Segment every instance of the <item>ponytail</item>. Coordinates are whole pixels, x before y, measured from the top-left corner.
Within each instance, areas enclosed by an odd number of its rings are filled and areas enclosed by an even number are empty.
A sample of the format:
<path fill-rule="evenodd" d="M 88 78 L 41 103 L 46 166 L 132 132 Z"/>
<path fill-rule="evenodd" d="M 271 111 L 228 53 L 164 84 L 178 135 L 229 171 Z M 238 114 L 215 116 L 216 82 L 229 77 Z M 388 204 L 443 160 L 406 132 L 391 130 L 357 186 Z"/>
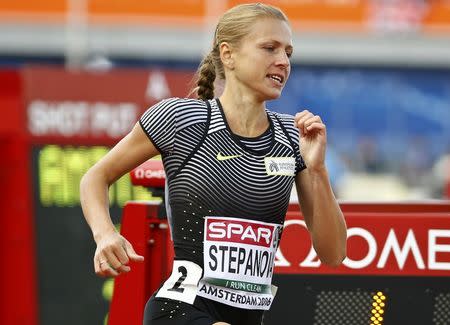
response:
<path fill-rule="evenodd" d="M 202 61 L 198 69 L 197 94 L 198 98 L 203 100 L 212 99 L 214 98 L 214 82 L 216 78 L 216 71 L 212 52 L 210 52 Z"/>

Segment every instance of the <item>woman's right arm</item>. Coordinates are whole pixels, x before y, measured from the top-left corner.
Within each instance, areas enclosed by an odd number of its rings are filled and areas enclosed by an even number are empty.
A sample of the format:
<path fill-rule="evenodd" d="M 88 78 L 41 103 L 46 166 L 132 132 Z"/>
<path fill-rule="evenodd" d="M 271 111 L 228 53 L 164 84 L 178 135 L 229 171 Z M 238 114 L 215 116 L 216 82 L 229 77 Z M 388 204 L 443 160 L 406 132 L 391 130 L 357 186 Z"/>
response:
<path fill-rule="evenodd" d="M 93 166 L 87 172 L 82 178 L 80 184 L 80 199 L 85 219 L 90 227 L 97 246 L 94 257 L 94 266 L 96 274 L 103 276 L 116 276 L 123 272 L 128 272 L 130 269 L 128 265 L 129 261 L 142 261 L 143 257 L 136 254 L 130 243 L 116 231 L 109 213 L 109 207 L 108 190 L 110 185 L 132 169 L 159 153 L 140 125 L 137 122 L 133 129 L 102 158 Z"/>

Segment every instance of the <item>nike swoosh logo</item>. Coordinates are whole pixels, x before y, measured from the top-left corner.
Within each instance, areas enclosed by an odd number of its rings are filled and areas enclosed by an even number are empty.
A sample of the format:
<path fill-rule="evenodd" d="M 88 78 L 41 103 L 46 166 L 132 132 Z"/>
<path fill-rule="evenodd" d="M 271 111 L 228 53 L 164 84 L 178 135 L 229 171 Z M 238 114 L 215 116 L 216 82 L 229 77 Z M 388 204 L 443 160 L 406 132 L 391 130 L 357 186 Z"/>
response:
<path fill-rule="evenodd" d="M 217 155 L 216 159 L 219 161 L 223 161 L 225 160 L 237 158 L 243 156 L 241 155 L 235 155 L 225 156 L 221 154 L 221 153 L 220 151 Z"/>

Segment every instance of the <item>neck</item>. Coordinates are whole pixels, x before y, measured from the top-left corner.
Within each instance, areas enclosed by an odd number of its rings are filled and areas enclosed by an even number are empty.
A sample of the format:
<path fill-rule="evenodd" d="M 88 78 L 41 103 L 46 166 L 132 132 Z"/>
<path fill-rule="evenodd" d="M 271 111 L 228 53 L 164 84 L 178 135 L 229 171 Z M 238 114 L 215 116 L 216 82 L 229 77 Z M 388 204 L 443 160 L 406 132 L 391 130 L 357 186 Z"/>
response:
<path fill-rule="evenodd" d="M 269 122 L 265 110 L 265 102 L 258 99 L 244 91 L 236 89 L 230 89 L 229 87 L 225 86 L 224 90 L 219 99 L 222 105 L 227 122 L 234 134 L 246 137 L 255 137 L 260 135 L 266 131 L 269 125 Z"/>

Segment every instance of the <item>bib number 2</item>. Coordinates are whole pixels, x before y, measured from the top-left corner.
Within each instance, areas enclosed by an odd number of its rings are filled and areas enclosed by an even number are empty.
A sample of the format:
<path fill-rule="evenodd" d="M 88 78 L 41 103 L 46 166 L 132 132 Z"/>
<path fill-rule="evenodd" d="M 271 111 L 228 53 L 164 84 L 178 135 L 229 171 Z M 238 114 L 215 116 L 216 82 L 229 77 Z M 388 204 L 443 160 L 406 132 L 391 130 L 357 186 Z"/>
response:
<path fill-rule="evenodd" d="M 173 264 L 173 270 L 171 275 L 165 282 L 156 295 L 156 297 L 162 297 L 182 301 L 193 305 L 193 303 L 197 294 L 197 286 L 202 274 L 202 268 L 193 262 L 181 260 L 175 260 Z"/>
<path fill-rule="evenodd" d="M 179 266 L 178 268 L 178 272 L 182 274 L 172 288 L 168 289 L 168 291 L 173 291 L 183 293 L 185 289 L 180 287 L 184 280 L 186 279 L 187 275 L 187 269 L 183 266 Z"/>

